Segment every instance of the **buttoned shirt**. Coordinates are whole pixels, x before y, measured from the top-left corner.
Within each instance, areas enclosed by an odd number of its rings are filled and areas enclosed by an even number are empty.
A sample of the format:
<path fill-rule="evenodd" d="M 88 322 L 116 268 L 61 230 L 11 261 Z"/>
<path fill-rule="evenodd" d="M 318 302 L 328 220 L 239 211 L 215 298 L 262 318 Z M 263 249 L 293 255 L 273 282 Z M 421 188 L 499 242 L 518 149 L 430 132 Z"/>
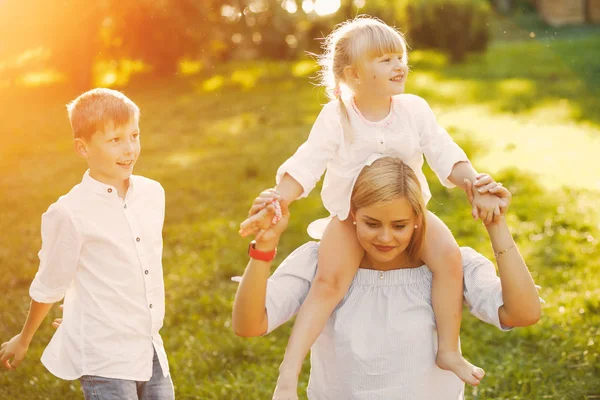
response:
<path fill-rule="evenodd" d="M 441 370 L 435 363 L 437 344 L 435 317 L 431 303 L 431 290 L 432 274 L 426 266 L 383 271 L 359 268 L 347 293 L 328 319 L 325 327 L 311 349 L 311 368 L 307 393 L 310 400 L 463 400 L 464 384 L 453 372 Z M 299 248 L 286 258 L 269 279 L 267 285 L 266 308 L 269 332 L 286 322 L 297 313 L 308 293 L 316 272 L 319 246 L 317 242 L 309 242 Z M 471 248 L 461 248 L 464 276 L 464 300 L 470 311 L 478 318 L 503 330 L 509 329 L 501 324 L 498 312 L 503 303 L 501 283 L 491 262 Z"/>
<path fill-rule="evenodd" d="M 276 179 L 277 184 L 287 172 L 304 188 L 299 198 L 307 196 L 313 189 L 326 169 L 321 195 L 323 204 L 332 216 L 336 216 L 341 220 L 345 220 L 349 213 L 351 192 L 360 171 L 374 154 L 398 157 L 414 171 L 420 183 L 425 203 L 429 201 L 431 195 L 427 181 L 422 171 L 424 156 L 442 184 L 450 188 L 454 186 L 448 179 L 455 164 L 462 161 L 468 161 L 466 154 L 452 139 L 446 130 L 439 125 L 432 110 L 424 99 L 408 93 L 392 97 L 390 111 L 387 117 L 377 122 L 371 122 L 362 116 L 352 98 L 344 99 L 343 103 L 349 115 L 351 140 L 345 139 L 342 127 L 342 117 L 339 101 L 330 102 L 323 107 L 312 128 L 308 138 L 289 159 L 284 162 L 277 171 Z"/>
<path fill-rule="evenodd" d="M 62 379 L 73 380 L 85 375 L 140 381 L 148 381 L 152 375 L 153 354 L 156 350 L 164 375 L 169 373 L 167 358 L 159 331 L 162 327 L 165 309 L 162 263 L 162 232 L 165 209 L 165 196 L 163 188 L 158 182 L 139 176 L 132 176 L 124 200 L 118 196 L 116 188 L 93 179 L 87 171 L 78 185 L 52 205 L 42 217 L 42 245 L 39 255 L 40 262 L 38 271 L 30 287 L 30 294 L 33 300 L 43 303 L 54 303 L 64 298 L 63 320 L 40 359 L 50 372 Z"/>

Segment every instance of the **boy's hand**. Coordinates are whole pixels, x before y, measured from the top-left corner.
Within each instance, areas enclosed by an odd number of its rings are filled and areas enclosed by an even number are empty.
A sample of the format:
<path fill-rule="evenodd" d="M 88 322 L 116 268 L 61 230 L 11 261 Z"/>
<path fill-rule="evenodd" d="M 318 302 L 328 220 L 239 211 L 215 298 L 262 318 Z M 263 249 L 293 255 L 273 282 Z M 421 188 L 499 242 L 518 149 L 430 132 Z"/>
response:
<path fill-rule="evenodd" d="M 56 318 L 52 323 L 52 327 L 56 329 L 59 327 L 63 320 L 62 318 Z M 62 303 L 59 307 L 61 311 L 63 310 L 63 306 Z"/>
<path fill-rule="evenodd" d="M 13 370 L 17 368 L 24 359 L 29 347 L 29 343 L 27 343 L 22 337 L 20 333 L 11 339 L 7 342 L 3 343 L 0 347 L 0 364 L 8 370 Z M 10 361 L 12 358 L 12 364 Z"/>
<path fill-rule="evenodd" d="M 239 233 L 243 237 L 245 237 L 259 232 L 268 229 L 272 224 L 275 213 L 275 209 L 268 209 L 267 206 L 275 200 L 280 201 L 280 196 L 276 190 L 272 189 L 267 189 L 260 194 L 254 201 L 248 213 L 248 218 L 241 223 Z"/>

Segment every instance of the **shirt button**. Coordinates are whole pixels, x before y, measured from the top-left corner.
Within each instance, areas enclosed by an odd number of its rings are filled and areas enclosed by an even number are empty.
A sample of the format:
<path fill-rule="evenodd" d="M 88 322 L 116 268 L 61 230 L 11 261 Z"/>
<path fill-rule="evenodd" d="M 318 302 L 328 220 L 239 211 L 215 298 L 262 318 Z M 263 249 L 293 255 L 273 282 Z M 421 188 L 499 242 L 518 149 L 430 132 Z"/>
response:
<path fill-rule="evenodd" d="M 148 272 L 150 271 L 146 270 L 143 272 L 147 275 L 150 273 Z"/>
<path fill-rule="evenodd" d="M 379 272 L 379 278 L 380 280 L 384 279 L 384 274 L 383 272 Z"/>
<path fill-rule="evenodd" d="M 112 193 L 112 188 L 108 188 L 107 191 L 108 193 Z"/>
<path fill-rule="evenodd" d="M 140 240 L 140 237 L 136 237 L 136 242 L 140 242 L 141 238 Z"/>
<path fill-rule="evenodd" d="M 124 208 L 127 209 L 127 205 L 125 203 Z"/>
<path fill-rule="evenodd" d="M 384 140 L 383 139 L 379 141 L 381 142 L 379 143 L 384 144 Z"/>
<path fill-rule="evenodd" d="M 150 303 L 149 308 L 153 308 L 153 305 L 151 304 Z"/>

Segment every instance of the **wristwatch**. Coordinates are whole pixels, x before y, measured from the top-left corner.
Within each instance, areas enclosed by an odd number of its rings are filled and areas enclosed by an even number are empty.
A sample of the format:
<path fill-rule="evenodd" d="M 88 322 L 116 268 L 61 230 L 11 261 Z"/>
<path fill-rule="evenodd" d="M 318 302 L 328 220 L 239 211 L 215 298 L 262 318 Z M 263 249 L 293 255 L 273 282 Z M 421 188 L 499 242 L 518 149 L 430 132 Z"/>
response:
<path fill-rule="evenodd" d="M 256 241 L 254 240 L 250 242 L 248 249 L 248 255 L 252 258 L 258 260 L 267 262 L 272 261 L 275 257 L 277 252 L 276 248 L 272 250 L 267 252 L 256 249 Z"/>

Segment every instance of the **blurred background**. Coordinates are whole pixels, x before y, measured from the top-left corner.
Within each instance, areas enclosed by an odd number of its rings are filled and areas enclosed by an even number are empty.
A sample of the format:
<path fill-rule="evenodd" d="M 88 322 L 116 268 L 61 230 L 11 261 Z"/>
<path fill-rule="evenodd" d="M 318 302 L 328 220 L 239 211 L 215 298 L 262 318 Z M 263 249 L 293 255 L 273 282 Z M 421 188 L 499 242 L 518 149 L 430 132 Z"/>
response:
<path fill-rule="evenodd" d="M 535 326 L 501 333 L 465 314 L 461 338 L 465 356 L 488 371 L 479 388 L 467 388 L 467 399 L 600 399 L 600 210 L 600 0 L 30 0 L 0 0 L 0 288 L 0 342 L 5 342 L 20 331 L 29 306 L 28 287 L 36 272 L 40 245 L 40 216 L 55 200 L 80 181 L 86 167 L 73 151 L 65 104 L 90 87 L 119 88 L 141 107 L 142 153 L 135 172 L 160 181 L 167 192 L 164 260 L 167 312 L 163 332 L 178 399 L 270 399 L 292 324 L 264 338 L 236 338 L 230 327 L 231 306 L 236 287 L 229 277 L 241 274 L 245 266 L 247 241 L 237 236 L 237 228 L 258 192 L 273 185 L 276 168 L 304 141 L 327 96 L 316 84 L 318 69 L 313 56 L 335 24 L 362 13 L 376 16 L 405 33 L 410 46 L 407 91 L 426 98 L 441 123 L 467 152 L 477 170 L 490 173 L 515 194 L 508 220 L 545 301 L 543 319 Z M 0 399 L 82 399 L 79 383 L 61 381 L 47 372 L 38 360 L 52 333 L 51 320 L 60 315 L 56 306 L 34 340 L 27 359 L 16 372 L 0 372 Z M 482 225 L 471 219 L 466 199 L 460 191 L 443 189 L 429 169 L 425 170 L 434 195 L 428 206 L 448 224 L 461 244 L 493 256 Z M 307 240 L 306 225 L 325 214 L 317 191 L 292 206 L 292 222 L 280 245 L 278 261 Z M 306 361 L 299 392 L 305 397 L 309 365 Z"/>

